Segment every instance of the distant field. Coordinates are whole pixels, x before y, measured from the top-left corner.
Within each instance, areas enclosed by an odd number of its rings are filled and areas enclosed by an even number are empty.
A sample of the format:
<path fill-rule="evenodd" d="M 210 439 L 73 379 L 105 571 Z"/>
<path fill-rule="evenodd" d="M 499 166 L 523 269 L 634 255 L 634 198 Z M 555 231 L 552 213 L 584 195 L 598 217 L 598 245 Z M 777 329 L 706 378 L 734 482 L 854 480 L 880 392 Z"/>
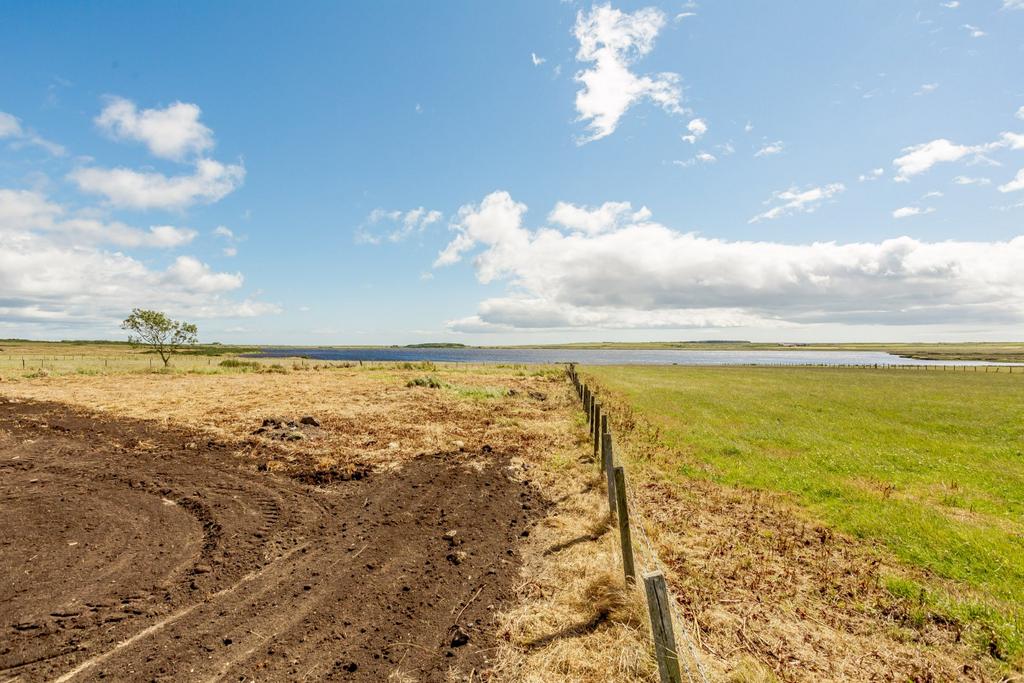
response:
<path fill-rule="evenodd" d="M 836 369 L 636 367 L 591 367 L 584 372 L 621 408 L 630 407 L 644 436 L 635 436 L 623 453 L 651 479 L 670 482 L 695 478 L 783 493 L 816 518 L 856 538 L 876 543 L 908 566 L 925 570 L 914 579 L 889 577 L 887 589 L 922 603 L 931 613 L 973 627 L 975 640 L 1019 669 L 1024 660 L 1024 375 L 965 374 Z"/>

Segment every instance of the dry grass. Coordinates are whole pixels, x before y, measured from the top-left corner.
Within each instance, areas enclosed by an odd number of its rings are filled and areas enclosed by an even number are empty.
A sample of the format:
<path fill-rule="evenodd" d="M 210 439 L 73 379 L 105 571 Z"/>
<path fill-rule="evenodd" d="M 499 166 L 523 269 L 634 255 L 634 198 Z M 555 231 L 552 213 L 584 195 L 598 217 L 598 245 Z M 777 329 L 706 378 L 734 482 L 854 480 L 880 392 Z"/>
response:
<path fill-rule="evenodd" d="M 423 371 L 416 369 L 313 366 L 284 374 L 243 372 L 208 374 L 174 373 L 116 373 L 96 375 L 68 374 L 44 377 L 18 378 L 0 384 L 6 395 L 76 404 L 93 410 L 203 430 L 220 439 L 239 444 L 245 454 L 273 466 L 300 464 L 322 470 L 351 464 L 385 467 L 426 452 L 499 450 L 513 455 L 529 456 L 555 439 L 564 415 L 547 394 L 564 391 L 564 381 L 555 373 L 505 368 L 483 370 L 441 369 L 434 371 L 449 387 L 438 389 L 406 385 Z M 307 438 L 293 443 L 253 434 L 268 416 L 294 420 L 307 415 L 317 418 L 322 427 L 304 432 Z"/>
<path fill-rule="evenodd" d="M 652 655 L 645 603 L 641 589 L 624 587 L 617 535 L 607 525 L 607 500 L 595 464 L 588 460 L 589 444 L 580 439 L 533 469 L 532 479 L 554 503 L 545 519 L 533 531 L 526 549 L 518 604 L 501 616 L 502 624 L 499 634 L 502 641 L 495 672 L 498 679 L 531 683 L 622 681 L 648 682 L 658 680 Z M 577 422 L 572 431 L 578 436 L 583 434 Z"/>

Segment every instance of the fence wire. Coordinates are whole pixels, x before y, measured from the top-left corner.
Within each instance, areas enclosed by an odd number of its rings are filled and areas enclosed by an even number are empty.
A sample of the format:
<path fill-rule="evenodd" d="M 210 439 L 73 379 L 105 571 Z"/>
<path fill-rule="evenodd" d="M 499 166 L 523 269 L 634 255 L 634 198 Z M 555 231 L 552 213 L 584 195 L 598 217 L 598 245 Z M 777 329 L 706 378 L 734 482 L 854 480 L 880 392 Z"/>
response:
<path fill-rule="evenodd" d="M 698 649 L 693 640 L 690 630 L 687 626 L 690 620 L 684 620 L 680 607 L 672 592 L 668 591 L 670 615 L 673 622 L 673 629 L 677 644 L 676 658 L 681 663 L 687 679 L 690 683 L 710 683 L 710 679 L 698 653 Z M 639 533 L 647 552 L 640 555 L 641 565 L 646 570 L 653 568 L 659 571 L 667 578 L 669 574 L 665 565 L 656 551 L 646 531 L 646 520 L 637 506 L 630 476 L 624 478 L 626 488 L 625 497 L 629 521 L 630 533 L 635 536 L 634 529 Z M 569 375 L 574 381 L 579 397 L 583 395 L 582 384 L 572 368 Z M 680 648 L 678 644 L 680 640 L 685 644 L 685 652 L 679 652 Z M 599 429 L 600 425 L 595 425 L 594 429 Z M 634 548 L 634 560 L 637 554 Z M 619 554 L 623 553 L 620 547 Z"/>

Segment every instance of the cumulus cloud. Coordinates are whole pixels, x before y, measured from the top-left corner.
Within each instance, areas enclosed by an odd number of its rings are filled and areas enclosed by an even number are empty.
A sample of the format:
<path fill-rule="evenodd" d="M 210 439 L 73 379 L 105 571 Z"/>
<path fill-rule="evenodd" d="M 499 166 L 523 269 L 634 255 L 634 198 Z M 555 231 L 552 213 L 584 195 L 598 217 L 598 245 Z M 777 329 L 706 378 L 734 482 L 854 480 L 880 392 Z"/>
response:
<path fill-rule="evenodd" d="M 708 127 L 705 121 L 699 118 L 695 118 L 689 122 L 687 127 L 689 134 L 682 136 L 682 140 L 693 144 L 707 132 Z"/>
<path fill-rule="evenodd" d="M 133 101 L 113 96 L 95 120 L 96 125 L 116 139 L 136 141 L 145 144 L 153 155 L 178 161 L 191 154 L 201 154 L 214 146 L 213 132 L 199 121 L 201 110 L 196 104 L 176 102 L 163 109 L 147 109 L 139 110 Z"/>
<path fill-rule="evenodd" d="M 423 207 L 419 207 L 408 211 L 390 210 L 378 208 L 371 211 L 365 223 L 356 230 L 356 241 L 365 244 L 379 244 L 385 239 L 393 243 L 403 241 L 413 235 L 420 234 L 430 226 L 442 220 L 444 214 L 435 210 L 428 210 Z"/>
<path fill-rule="evenodd" d="M 591 208 L 575 205 L 567 202 L 559 201 L 548 216 L 548 221 L 570 231 L 580 232 L 588 234 L 597 234 L 614 229 L 628 221 L 635 222 L 642 222 L 651 216 L 651 212 L 645 206 L 635 212 L 630 202 L 606 202 L 599 207 Z"/>
<path fill-rule="evenodd" d="M 151 226 L 145 231 L 117 221 L 103 221 L 86 214 L 71 215 L 60 205 L 50 201 L 41 193 L 23 190 L 0 189 L 0 232 L 35 230 L 62 237 L 73 244 L 110 244 L 123 247 L 175 248 L 189 244 L 198 234 L 192 229 L 167 225 Z"/>
<path fill-rule="evenodd" d="M 964 24 L 963 27 L 968 33 L 972 38 L 980 38 L 986 36 L 987 34 L 985 31 L 978 27 L 970 24 Z"/>
<path fill-rule="evenodd" d="M 756 157 L 762 157 L 781 153 L 784 148 L 784 143 L 781 141 L 775 141 L 764 145 L 753 155 Z"/>
<path fill-rule="evenodd" d="M 504 250 L 527 245 L 526 235 L 521 226 L 522 217 L 527 208 L 525 204 L 514 201 L 508 192 L 498 191 L 487 195 L 480 205 L 464 205 L 459 209 L 456 222 L 450 226 L 458 234 L 438 256 L 434 263 L 434 267 L 454 264 L 462 258 L 463 253 L 479 243 L 492 245 L 492 249 Z M 482 281 L 488 281 L 497 275 L 485 266 L 479 273 Z"/>
<path fill-rule="evenodd" d="M 795 187 L 773 193 L 772 199 L 765 203 L 775 205 L 750 219 L 747 223 L 755 223 L 767 220 L 772 220 L 787 215 L 799 213 L 812 213 L 824 202 L 844 191 L 846 186 L 841 183 L 833 183 L 824 186 L 816 187 L 809 187 L 803 190 Z"/>
<path fill-rule="evenodd" d="M 1014 179 L 1005 184 L 999 186 L 998 191 L 1005 193 L 1024 190 L 1024 167 L 1018 171 Z"/>
<path fill-rule="evenodd" d="M 586 122 L 590 133 L 579 141 L 583 143 L 603 138 L 614 132 L 626 111 L 637 102 L 648 99 L 671 113 L 682 112 L 678 74 L 672 73 L 638 76 L 629 69 L 633 64 L 653 49 L 655 40 L 666 21 L 664 13 L 657 8 L 644 8 L 628 14 L 606 4 L 593 7 L 589 13 L 578 12 L 574 31 L 579 44 L 576 60 L 593 65 L 575 74 L 576 81 L 584 86 L 576 94 L 577 120 Z"/>
<path fill-rule="evenodd" d="M 508 284 L 507 294 L 482 301 L 474 314 L 449 322 L 449 328 L 463 333 L 546 328 L 654 328 L 787 326 L 819 323 L 934 324 L 949 322 L 1019 322 L 1024 319 L 1024 236 L 1004 242 L 924 242 L 904 236 L 879 242 L 790 244 L 713 239 L 676 231 L 652 221 L 626 222 L 596 233 L 547 227 L 529 229 L 522 223 L 527 207 L 501 190 L 460 209 L 454 238 L 438 259 L 437 265 L 454 264 L 472 252 L 477 279 L 486 284 L 500 279 Z"/>
<path fill-rule="evenodd" d="M 884 175 L 884 168 L 875 168 L 866 174 L 862 174 L 858 176 L 858 182 L 868 182 L 876 180 Z"/>
<path fill-rule="evenodd" d="M 543 64 L 547 61 L 546 58 L 538 56 L 536 53 L 531 53 L 531 60 L 534 66 L 539 66 Z"/>
<path fill-rule="evenodd" d="M 198 159 L 193 174 L 169 176 L 153 171 L 140 171 L 124 168 L 112 168 L 86 167 L 73 170 L 68 177 L 84 192 L 103 195 L 111 206 L 137 209 L 183 209 L 198 203 L 209 203 L 216 202 L 242 185 L 245 175 L 245 167 L 240 164 L 225 164 L 209 159 Z"/>
<path fill-rule="evenodd" d="M 939 85 L 938 83 L 927 83 L 921 85 L 919 89 L 914 93 L 915 96 L 919 96 L 929 94 L 933 92 L 938 89 Z"/>
<path fill-rule="evenodd" d="M 281 310 L 276 305 L 248 300 L 236 301 L 227 296 L 243 285 L 242 274 L 216 272 L 193 256 L 178 256 L 166 269 L 156 269 L 125 253 L 104 248 L 104 243 L 124 247 L 180 247 L 195 238 L 194 230 L 163 225 L 140 230 L 115 222 L 106 223 L 86 216 L 75 215 L 40 194 L 21 190 L 0 189 L 0 238 L 5 246 L 0 252 L 0 322 L 72 329 L 116 324 L 134 305 L 155 308 L 177 315 L 199 317 L 260 315 Z"/>
<path fill-rule="evenodd" d="M 26 145 L 38 146 L 54 156 L 64 156 L 66 152 L 65 147 L 44 138 L 31 129 L 24 128 L 18 118 L 6 112 L 0 111 L 0 139 L 9 139 L 13 147 L 20 147 Z"/>
<path fill-rule="evenodd" d="M 1021 120 L 1024 120 L 1024 106 L 1021 106 L 1017 111 L 1015 114 L 1015 117 Z"/>

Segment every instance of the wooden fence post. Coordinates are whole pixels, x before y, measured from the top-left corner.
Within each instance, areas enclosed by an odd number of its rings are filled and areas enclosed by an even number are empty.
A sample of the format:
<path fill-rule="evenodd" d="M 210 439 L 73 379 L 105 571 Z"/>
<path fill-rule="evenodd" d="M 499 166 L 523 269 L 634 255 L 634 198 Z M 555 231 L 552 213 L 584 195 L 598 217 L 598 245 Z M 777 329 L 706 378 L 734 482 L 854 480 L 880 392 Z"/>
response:
<path fill-rule="evenodd" d="M 594 416 L 593 435 L 593 448 L 595 460 L 598 459 L 601 448 L 601 437 L 602 433 L 601 426 L 602 411 L 600 401 L 595 404 Z"/>
<path fill-rule="evenodd" d="M 614 471 L 614 477 L 621 550 L 622 554 L 625 580 L 627 584 L 632 585 L 635 581 L 635 570 L 629 522 L 628 504 L 626 494 L 625 475 L 623 466 L 615 466 Z"/>
<path fill-rule="evenodd" d="M 677 654 L 668 595 L 664 576 L 659 570 L 643 574 L 643 576 L 655 649 L 655 654 L 658 664 L 661 683 L 683 683 Z"/>
<path fill-rule="evenodd" d="M 609 507 L 609 519 L 614 518 L 616 510 L 616 500 L 614 470 L 614 458 L 612 436 L 610 433 L 602 434 L 602 453 L 601 464 L 606 476 L 608 501 Z"/>

